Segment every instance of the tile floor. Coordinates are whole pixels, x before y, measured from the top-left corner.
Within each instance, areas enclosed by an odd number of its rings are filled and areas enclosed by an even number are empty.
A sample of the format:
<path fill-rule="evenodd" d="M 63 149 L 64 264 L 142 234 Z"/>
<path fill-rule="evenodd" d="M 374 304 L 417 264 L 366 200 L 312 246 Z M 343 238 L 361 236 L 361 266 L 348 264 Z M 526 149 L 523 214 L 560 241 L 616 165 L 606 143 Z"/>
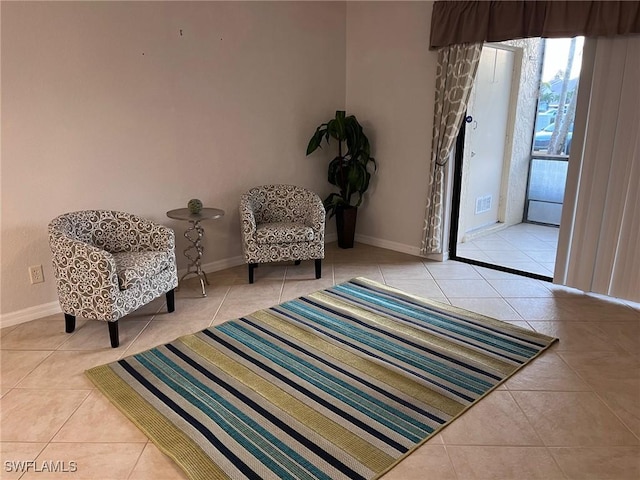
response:
<path fill-rule="evenodd" d="M 481 236 L 457 245 L 457 256 L 499 265 L 524 271 L 552 277 L 555 265 L 559 228 L 533 224 L 521 223 L 496 232 Z"/>
<path fill-rule="evenodd" d="M 100 322 L 80 321 L 74 334 L 65 334 L 61 314 L 0 330 L 1 360 L 1 479 L 46 479 L 51 478 L 155 480 L 187 478 L 98 392 L 83 375 L 84 369 L 129 355 L 177 337 L 356 276 L 365 276 L 434 299 L 459 306 L 561 338 L 560 342 L 473 407 L 384 476 L 384 480 L 440 479 L 565 479 L 630 480 L 640 478 L 640 305 L 593 296 L 534 280 L 454 262 L 438 263 L 361 244 L 350 250 L 341 250 L 331 243 L 323 267 L 323 279 L 314 280 L 312 261 L 299 265 L 264 265 L 256 270 L 256 284 L 247 286 L 244 266 L 211 274 L 207 298 L 199 297 L 197 284 L 185 284 L 177 295 L 175 313 L 167 314 L 161 298 L 121 322 L 121 347 L 110 349 L 106 325 Z M 7 471 L 7 461 L 77 461 L 76 474 L 19 473 Z"/>

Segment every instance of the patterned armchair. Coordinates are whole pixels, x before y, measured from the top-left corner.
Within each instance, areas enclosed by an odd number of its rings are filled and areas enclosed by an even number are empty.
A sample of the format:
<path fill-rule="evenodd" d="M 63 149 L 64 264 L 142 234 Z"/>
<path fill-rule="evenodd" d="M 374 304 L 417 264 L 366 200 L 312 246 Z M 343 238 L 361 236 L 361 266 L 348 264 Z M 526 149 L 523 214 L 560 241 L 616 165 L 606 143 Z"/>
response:
<path fill-rule="evenodd" d="M 174 288 L 178 285 L 175 252 L 175 236 L 171 229 L 127 213 L 102 210 L 90 210 L 68 213 L 55 218 L 49 225 L 49 239 L 59 300 L 65 318 L 67 334 L 74 331 L 76 316 L 108 322 L 111 344 L 114 349 L 119 346 L 118 319 L 165 293 L 168 311 L 174 312 Z"/>
<path fill-rule="evenodd" d="M 315 278 L 321 278 L 321 262 L 324 256 L 325 210 L 321 199 L 314 193 L 304 188 L 291 185 L 266 185 L 253 188 L 241 196 L 240 205 L 241 227 L 243 251 L 248 266 L 249 284 L 254 282 L 254 268 L 260 263 L 294 260 L 297 266 L 303 260 L 315 260 Z"/>

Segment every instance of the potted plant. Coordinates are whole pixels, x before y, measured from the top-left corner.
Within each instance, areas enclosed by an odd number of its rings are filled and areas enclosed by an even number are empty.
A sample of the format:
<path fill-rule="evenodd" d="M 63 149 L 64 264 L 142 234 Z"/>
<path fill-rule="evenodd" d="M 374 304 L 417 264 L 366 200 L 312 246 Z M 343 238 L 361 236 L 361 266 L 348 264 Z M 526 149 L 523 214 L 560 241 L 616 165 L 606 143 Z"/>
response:
<path fill-rule="evenodd" d="M 346 116 L 345 111 L 336 111 L 335 117 L 317 128 L 310 140 L 307 149 L 307 156 L 320 147 L 323 139 L 329 144 L 332 138 L 337 142 L 338 155 L 328 164 L 328 182 L 339 188 L 339 192 L 333 192 L 324 201 L 324 205 L 330 218 L 335 215 L 338 235 L 338 245 L 342 248 L 352 248 L 354 242 L 355 226 L 357 215 L 357 208 L 362 204 L 364 192 L 368 189 L 371 176 L 370 167 L 376 170 L 377 166 L 375 159 L 371 156 L 370 143 L 361 126 L 354 115 Z"/>

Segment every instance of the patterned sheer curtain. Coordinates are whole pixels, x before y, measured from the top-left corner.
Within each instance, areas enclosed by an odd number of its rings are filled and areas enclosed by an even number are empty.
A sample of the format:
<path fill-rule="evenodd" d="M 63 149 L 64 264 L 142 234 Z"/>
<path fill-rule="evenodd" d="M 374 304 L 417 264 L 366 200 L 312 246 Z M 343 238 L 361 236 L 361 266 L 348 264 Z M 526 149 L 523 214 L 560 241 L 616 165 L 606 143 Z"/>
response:
<path fill-rule="evenodd" d="M 429 192 L 426 204 L 421 251 L 422 255 L 442 253 L 443 202 L 445 185 L 445 166 L 452 154 L 457 136 L 465 114 L 471 90 L 478 66 L 483 42 L 479 43 L 451 45 L 439 49 L 436 79 L 436 91 L 430 167 Z"/>

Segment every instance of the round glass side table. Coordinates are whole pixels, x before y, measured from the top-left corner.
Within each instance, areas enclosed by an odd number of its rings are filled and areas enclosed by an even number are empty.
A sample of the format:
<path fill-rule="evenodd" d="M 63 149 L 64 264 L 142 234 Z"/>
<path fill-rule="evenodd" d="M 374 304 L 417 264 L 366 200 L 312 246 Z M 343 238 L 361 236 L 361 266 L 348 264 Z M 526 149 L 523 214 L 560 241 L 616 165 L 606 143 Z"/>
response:
<path fill-rule="evenodd" d="M 170 218 L 178 220 L 187 221 L 191 223 L 190 227 L 184 232 L 184 236 L 191 244 L 182 251 L 190 262 L 186 273 L 181 276 L 180 283 L 189 275 L 194 275 L 199 277 L 202 291 L 202 296 L 206 298 L 205 284 L 210 285 L 206 275 L 201 266 L 201 260 L 204 250 L 202 243 L 202 239 L 204 235 L 204 230 L 200 224 L 201 221 L 217 219 L 225 215 L 224 210 L 213 208 L 204 208 L 197 214 L 191 213 L 187 207 L 167 211 L 166 215 Z"/>

